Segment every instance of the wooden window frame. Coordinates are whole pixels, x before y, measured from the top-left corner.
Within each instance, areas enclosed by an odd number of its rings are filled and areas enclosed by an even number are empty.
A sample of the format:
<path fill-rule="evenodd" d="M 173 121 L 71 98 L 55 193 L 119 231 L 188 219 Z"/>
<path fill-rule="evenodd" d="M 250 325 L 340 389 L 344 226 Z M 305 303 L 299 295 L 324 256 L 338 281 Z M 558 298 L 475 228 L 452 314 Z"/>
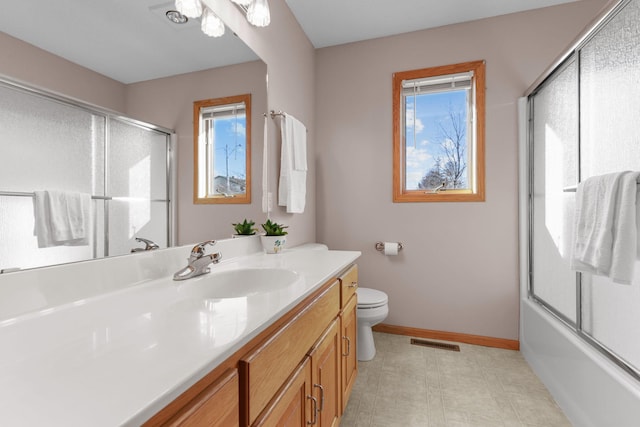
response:
<path fill-rule="evenodd" d="M 195 204 L 251 204 L 251 113 L 251 94 L 243 94 L 241 95 L 195 101 L 193 105 L 193 121 L 194 177 L 193 200 Z M 212 107 L 221 105 L 242 103 L 244 101 L 246 118 L 246 161 L 245 159 L 246 166 L 245 195 L 234 195 L 233 197 L 219 196 L 199 197 L 199 167 L 200 161 L 199 157 L 200 121 L 200 115 L 202 108 Z"/>
<path fill-rule="evenodd" d="M 485 61 L 473 61 L 463 63 L 393 73 L 393 202 L 476 202 L 485 201 Z M 401 123 L 402 115 L 402 81 L 468 72 L 473 71 L 472 87 L 475 97 L 475 121 L 474 125 L 475 135 L 475 141 L 469 141 L 474 147 L 473 177 L 475 190 L 454 190 L 448 189 L 435 192 L 422 190 L 405 190 L 405 168 L 406 160 L 404 147 L 405 143 L 402 129 L 405 124 Z"/>

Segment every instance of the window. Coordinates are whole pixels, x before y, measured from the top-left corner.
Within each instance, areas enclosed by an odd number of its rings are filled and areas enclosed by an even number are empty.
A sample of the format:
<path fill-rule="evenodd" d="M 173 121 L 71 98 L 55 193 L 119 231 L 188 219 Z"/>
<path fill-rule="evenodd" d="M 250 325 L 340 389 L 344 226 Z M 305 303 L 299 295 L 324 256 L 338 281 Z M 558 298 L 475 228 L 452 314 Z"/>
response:
<path fill-rule="evenodd" d="M 484 60 L 397 73 L 393 75 L 393 139 L 394 145 L 393 202 L 484 201 L 484 139 L 485 69 Z"/>
<path fill-rule="evenodd" d="M 249 94 L 236 96 L 198 101 L 194 102 L 194 203 L 229 203 L 234 204 L 251 203 L 250 166 L 251 102 L 251 96 Z"/>

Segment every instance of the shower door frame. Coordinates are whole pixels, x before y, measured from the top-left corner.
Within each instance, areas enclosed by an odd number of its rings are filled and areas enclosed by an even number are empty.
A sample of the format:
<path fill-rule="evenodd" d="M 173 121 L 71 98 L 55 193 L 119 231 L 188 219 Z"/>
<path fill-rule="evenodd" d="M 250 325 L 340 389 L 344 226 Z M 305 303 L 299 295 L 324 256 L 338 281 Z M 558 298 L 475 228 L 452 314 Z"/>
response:
<path fill-rule="evenodd" d="M 166 194 L 165 199 L 150 199 L 149 202 L 166 202 L 166 216 L 167 220 L 166 239 L 168 247 L 174 246 L 176 242 L 176 210 L 174 201 L 176 200 L 176 179 L 174 154 L 175 150 L 173 138 L 175 131 L 161 126 L 145 122 L 126 116 L 114 111 L 88 103 L 57 93 L 33 86 L 0 74 L 0 87 L 6 88 L 84 111 L 93 115 L 104 118 L 104 194 L 108 194 L 108 157 L 110 146 L 110 122 L 113 120 L 165 135 L 166 159 L 165 171 L 166 181 Z M 100 258 L 109 257 L 109 202 L 114 197 L 108 196 L 99 196 L 99 200 L 104 200 L 104 223 L 103 227 L 104 233 L 104 253 Z M 30 193 L 14 192 L 8 192 L 3 196 L 21 196 L 30 195 Z M 94 234 L 93 255 L 92 259 L 97 259 L 97 240 Z M 91 260 L 87 259 L 73 262 L 79 262 Z M 94 228 L 93 232 L 97 234 L 97 228 Z"/>
<path fill-rule="evenodd" d="M 574 60 L 577 66 L 577 95 L 578 99 L 577 124 L 577 181 L 581 182 L 581 150 L 580 69 L 580 54 L 583 47 L 610 21 L 633 0 L 619 0 L 587 29 L 583 35 L 544 73 L 539 77 L 525 94 L 527 98 L 527 158 L 528 171 L 527 217 L 528 239 L 527 245 L 528 253 L 526 258 L 527 266 L 527 281 L 526 285 L 528 298 L 540 306 L 552 316 L 557 319 L 581 339 L 599 352 L 636 380 L 640 382 L 640 367 L 635 367 L 626 362 L 611 349 L 584 331 L 582 323 L 582 273 L 576 271 L 576 318 L 575 322 L 535 294 L 533 266 L 533 248 L 534 226 L 533 222 L 534 208 L 534 131 L 534 113 L 535 95 L 555 77 L 556 73 L 560 72 Z M 575 187 L 562 189 L 566 192 L 575 192 Z"/>

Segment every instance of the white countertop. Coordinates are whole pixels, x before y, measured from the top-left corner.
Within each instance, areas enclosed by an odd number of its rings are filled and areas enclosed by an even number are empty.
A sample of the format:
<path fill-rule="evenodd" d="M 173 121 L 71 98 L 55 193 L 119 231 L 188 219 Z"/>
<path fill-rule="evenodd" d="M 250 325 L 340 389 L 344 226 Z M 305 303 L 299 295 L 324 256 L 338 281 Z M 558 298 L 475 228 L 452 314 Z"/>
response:
<path fill-rule="evenodd" d="M 234 258 L 212 266 L 212 273 L 182 282 L 173 281 L 170 277 L 152 280 L 103 294 L 0 321 L 0 426 L 100 426 L 139 425 L 161 409 L 311 293 L 357 259 L 360 251 L 289 250 L 277 255 L 256 254 Z M 209 298 L 192 291 L 219 272 L 244 268 L 277 268 L 295 271 L 300 277 L 293 285 L 273 292 L 230 298 Z"/>

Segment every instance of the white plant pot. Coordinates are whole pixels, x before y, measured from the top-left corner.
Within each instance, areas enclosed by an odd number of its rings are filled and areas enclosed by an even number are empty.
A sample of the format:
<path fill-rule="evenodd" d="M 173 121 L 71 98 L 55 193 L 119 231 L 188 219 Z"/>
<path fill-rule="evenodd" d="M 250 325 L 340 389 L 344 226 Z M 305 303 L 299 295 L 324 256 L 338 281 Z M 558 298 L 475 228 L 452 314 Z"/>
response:
<path fill-rule="evenodd" d="M 280 252 L 284 249 L 286 241 L 286 236 L 272 236 L 260 235 L 261 241 L 264 251 L 268 254 L 276 254 Z"/>

